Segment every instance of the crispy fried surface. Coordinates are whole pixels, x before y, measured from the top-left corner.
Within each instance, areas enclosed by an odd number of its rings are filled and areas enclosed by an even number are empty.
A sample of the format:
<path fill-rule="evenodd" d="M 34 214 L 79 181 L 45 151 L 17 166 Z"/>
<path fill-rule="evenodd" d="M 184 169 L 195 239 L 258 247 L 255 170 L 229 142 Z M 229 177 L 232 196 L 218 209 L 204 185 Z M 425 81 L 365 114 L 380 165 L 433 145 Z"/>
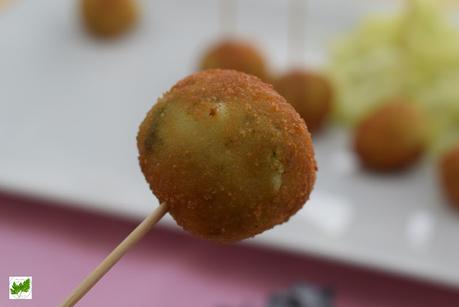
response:
<path fill-rule="evenodd" d="M 440 162 L 440 178 L 442 183 L 442 187 L 450 201 L 451 205 L 459 209 L 459 146 L 456 146 L 444 155 Z"/>
<path fill-rule="evenodd" d="M 253 236 L 285 221 L 304 205 L 311 191 L 315 180 L 316 167 L 311 139 L 304 122 L 289 104 L 268 85 L 256 78 L 239 72 L 226 70 L 208 70 L 190 76 L 177 83 L 170 91 L 165 94 L 149 112 L 140 127 L 138 138 L 139 159 L 142 170 L 152 190 L 161 202 L 167 202 L 170 207 L 170 212 L 179 225 L 190 232 L 203 238 L 224 242 L 236 241 Z"/>
<path fill-rule="evenodd" d="M 330 114 L 332 105 L 333 93 L 330 82 L 322 76 L 317 74 L 297 69 L 286 73 L 274 82 L 274 87 L 297 111 L 305 121 L 309 131 L 313 133 L 319 129 Z"/>
<path fill-rule="evenodd" d="M 219 69 L 232 69 L 256 76 L 265 81 L 267 81 L 269 77 L 268 75 L 266 61 L 260 52 L 253 46 L 246 42 L 227 40 L 219 43 L 211 47 L 204 55 L 199 66 L 201 70 L 221 68 Z"/>
<path fill-rule="evenodd" d="M 402 169 L 410 166 L 419 159 L 425 149 L 426 143 L 426 122 L 421 112 L 417 109 L 415 105 L 401 99 L 397 99 L 379 109 L 361 122 L 356 129 L 354 143 L 354 148 L 362 164 L 367 168 L 379 171 L 390 171 Z"/>
<path fill-rule="evenodd" d="M 136 0 L 81 0 L 81 10 L 83 22 L 88 30 L 95 35 L 103 37 L 113 37 L 126 31 L 134 25 L 138 17 L 138 8 Z"/>

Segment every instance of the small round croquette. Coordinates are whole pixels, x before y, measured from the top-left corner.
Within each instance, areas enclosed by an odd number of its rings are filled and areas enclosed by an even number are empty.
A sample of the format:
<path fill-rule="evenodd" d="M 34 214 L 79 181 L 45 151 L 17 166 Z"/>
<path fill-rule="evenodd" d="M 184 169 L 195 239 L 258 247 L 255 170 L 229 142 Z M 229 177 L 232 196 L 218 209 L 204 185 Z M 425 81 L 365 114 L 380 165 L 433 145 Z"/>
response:
<path fill-rule="evenodd" d="M 132 28 L 138 18 L 138 6 L 136 0 L 81 0 L 81 12 L 83 21 L 85 26 L 92 34 L 103 37 L 112 37 L 120 34 Z"/>
<path fill-rule="evenodd" d="M 331 112 L 333 95 L 332 87 L 329 81 L 324 77 L 316 73 L 313 73 L 298 69 L 295 69 L 283 75 L 274 82 L 274 87 L 297 111 L 305 121 L 309 131 L 313 133 L 321 127 Z"/>
<path fill-rule="evenodd" d="M 200 237 L 221 242 L 233 242 L 253 236 L 288 220 L 307 200 L 315 182 L 316 167 L 311 139 L 303 120 L 287 102 L 267 84 L 252 76 L 239 72 L 227 70 L 208 70 L 191 75 L 179 82 L 158 101 L 149 112 L 140 127 L 137 139 L 141 168 L 153 192 L 161 202 L 169 204 L 169 212 L 184 229 Z"/>
<path fill-rule="evenodd" d="M 441 158 L 439 168 L 440 166 L 440 178 L 442 187 L 452 206 L 459 209 L 459 145 L 451 149 Z"/>
<path fill-rule="evenodd" d="M 426 147 L 427 137 L 426 128 L 427 124 L 425 118 L 418 108 L 414 104 L 402 99 L 395 99 L 378 109 L 367 117 L 357 126 L 354 138 L 354 149 L 364 167 L 378 171 L 394 171 L 406 168 L 417 162 L 424 152 Z"/>
<path fill-rule="evenodd" d="M 235 70 L 256 76 L 265 81 L 267 81 L 269 77 L 265 59 L 257 48 L 246 42 L 233 40 L 226 40 L 212 46 L 203 56 L 199 65 L 201 70 L 212 69 L 230 69 Z"/>

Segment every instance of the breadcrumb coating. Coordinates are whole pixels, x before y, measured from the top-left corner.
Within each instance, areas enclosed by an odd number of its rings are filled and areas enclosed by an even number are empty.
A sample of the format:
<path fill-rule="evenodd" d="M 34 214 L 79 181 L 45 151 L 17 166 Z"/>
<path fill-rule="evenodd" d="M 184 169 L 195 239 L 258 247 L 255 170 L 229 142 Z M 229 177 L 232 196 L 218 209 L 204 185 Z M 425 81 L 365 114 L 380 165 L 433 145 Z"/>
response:
<path fill-rule="evenodd" d="M 148 113 L 140 127 L 137 139 L 140 166 L 153 192 L 161 202 L 169 204 L 169 212 L 184 229 L 200 237 L 221 242 L 232 242 L 251 237 L 286 221 L 301 208 L 309 197 L 315 181 L 316 166 L 311 138 L 303 120 L 287 102 L 267 84 L 252 76 L 234 71 L 217 69 L 196 73 L 180 81 L 158 101 Z"/>

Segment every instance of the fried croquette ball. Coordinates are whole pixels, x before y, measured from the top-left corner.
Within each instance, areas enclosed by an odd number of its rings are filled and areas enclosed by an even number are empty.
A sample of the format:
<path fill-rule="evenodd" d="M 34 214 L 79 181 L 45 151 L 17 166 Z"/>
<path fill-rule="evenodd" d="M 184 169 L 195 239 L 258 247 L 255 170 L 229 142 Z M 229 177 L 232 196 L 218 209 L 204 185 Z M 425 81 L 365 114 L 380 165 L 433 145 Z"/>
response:
<path fill-rule="evenodd" d="M 305 121 L 309 131 L 313 133 L 319 129 L 330 114 L 331 110 L 333 96 L 332 87 L 329 81 L 324 77 L 318 74 L 297 69 L 289 72 L 277 79 L 274 83 L 275 88 L 297 111 Z"/>
<path fill-rule="evenodd" d="M 440 177 L 443 189 L 451 204 L 459 210 L 459 144 L 446 153 L 440 160 Z"/>
<path fill-rule="evenodd" d="M 128 30 L 133 27 L 138 18 L 138 6 L 136 0 L 81 0 L 81 10 L 83 22 L 88 30 L 95 35 L 103 37 L 110 37 L 118 35 Z"/>
<path fill-rule="evenodd" d="M 241 41 L 229 40 L 225 40 L 211 47 L 204 55 L 200 63 L 200 70 L 213 69 L 230 69 L 235 70 L 256 76 L 265 81 L 269 78 L 267 70 L 267 66 L 264 58 L 257 48 L 248 43 Z"/>
<path fill-rule="evenodd" d="M 179 82 L 163 95 L 149 112 L 140 127 L 137 139 L 141 168 L 153 192 L 161 202 L 169 204 L 169 211 L 178 224 L 188 231 L 200 237 L 221 242 L 232 242 L 251 237 L 288 220 L 307 200 L 315 182 L 316 167 L 311 139 L 303 120 L 287 102 L 267 84 L 252 76 L 232 70 L 208 70 L 191 75 Z"/>
<path fill-rule="evenodd" d="M 354 148 L 363 166 L 369 169 L 380 171 L 393 171 L 405 168 L 412 165 L 420 158 L 424 151 L 426 146 L 426 122 L 422 113 L 414 104 L 402 99 L 395 99 L 382 107 L 363 120 L 357 127 L 354 138 Z"/>

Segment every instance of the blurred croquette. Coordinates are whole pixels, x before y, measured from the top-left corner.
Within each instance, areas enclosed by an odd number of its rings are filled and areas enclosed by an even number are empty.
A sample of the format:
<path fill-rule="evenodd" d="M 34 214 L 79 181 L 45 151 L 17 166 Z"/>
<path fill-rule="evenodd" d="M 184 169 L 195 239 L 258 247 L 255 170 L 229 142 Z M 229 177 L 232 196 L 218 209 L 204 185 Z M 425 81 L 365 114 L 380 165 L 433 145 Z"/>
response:
<path fill-rule="evenodd" d="M 399 98 L 391 101 L 379 108 L 361 121 L 356 129 L 354 137 L 354 148 L 363 166 L 369 169 L 380 171 L 391 171 L 398 170 L 409 167 L 417 161 L 424 152 L 427 144 L 426 131 L 427 124 L 424 116 L 415 104 L 403 99 Z"/>
<path fill-rule="evenodd" d="M 309 131 L 312 133 L 316 132 L 321 127 L 328 117 L 331 111 L 333 95 L 332 87 L 329 81 L 324 77 L 316 73 L 308 72 L 303 70 L 295 69 L 283 75 L 274 82 L 274 87 L 297 111 L 305 121 Z"/>
<path fill-rule="evenodd" d="M 459 145 L 457 145 L 451 149 L 444 154 L 440 161 L 440 177 L 443 189 L 451 204 L 455 207 L 459 209 Z"/>
<path fill-rule="evenodd" d="M 234 40 L 224 40 L 212 46 L 207 50 L 202 58 L 199 66 L 201 70 L 212 69 L 230 69 L 235 70 L 256 76 L 266 82 L 269 78 L 266 61 L 260 51 L 255 47 L 247 42 Z"/>
<path fill-rule="evenodd" d="M 84 24 L 88 31 L 97 36 L 106 37 L 112 37 L 123 33 L 132 28 L 135 24 L 138 18 L 139 8 L 136 0 L 81 0 L 81 13 Z"/>

